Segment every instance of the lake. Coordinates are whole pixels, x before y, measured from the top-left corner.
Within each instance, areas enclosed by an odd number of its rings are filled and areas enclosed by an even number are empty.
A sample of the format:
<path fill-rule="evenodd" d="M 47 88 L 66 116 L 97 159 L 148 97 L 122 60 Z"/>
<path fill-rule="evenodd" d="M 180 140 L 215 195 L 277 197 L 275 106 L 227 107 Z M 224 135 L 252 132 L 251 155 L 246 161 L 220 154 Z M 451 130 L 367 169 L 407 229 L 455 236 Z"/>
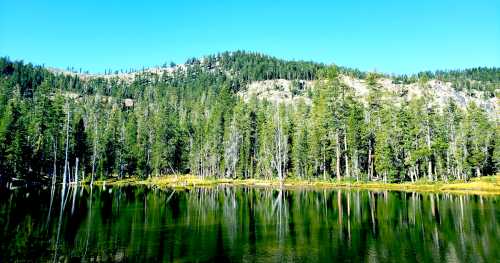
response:
<path fill-rule="evenodd" d="M 126 261 L 159 262 L 406 262 L 500 262 L 500 196 L 487 196 L 356 190 L 308 189 L 279 189 L 227 186 L 184 190 L 176 189 L 160 189 L 143 186 L 131 187 L 72 187 L 64 188 L 22 188 L 14 190 L 0 189 L 0 262 L 21 261 L 51 261 L 122 262 Z"/>

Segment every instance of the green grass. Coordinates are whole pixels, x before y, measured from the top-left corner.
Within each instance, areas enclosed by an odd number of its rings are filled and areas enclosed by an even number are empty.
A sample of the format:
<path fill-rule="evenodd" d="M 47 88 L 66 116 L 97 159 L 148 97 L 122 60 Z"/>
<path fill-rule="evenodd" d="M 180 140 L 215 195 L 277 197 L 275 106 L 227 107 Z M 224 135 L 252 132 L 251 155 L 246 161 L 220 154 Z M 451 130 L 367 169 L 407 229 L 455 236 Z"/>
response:
<path fill-rule="evenodd" d="M 200 186 L 206 187 L 225 184 L 228 185 L 235 185 L 265 187 L 278 187 L 282 186 L 288 188 L 341 188 L 364 189 L 430 192 L 441 192 L 462 193 L 500 195 L 500 175 L 477 178 L 475 178 L 467 182 L 463 181 L 448 181 L 450 182 L 438 181 L 432 182 L 426 181 L 395 183 L 371 182 L 358 182 L 351 180 L 343 180 L 339 181 L 333 180 L 309 180 L 294 178 L 289 178 L 283 181 L 276 179 L 246 179 L 214 178 L 210 177 L 202 178 L 197 176 L 187 175 L 181 175 L 177 176 L 171 175 L 155 177 L 147 179 L 132 178 L 118 179 L 112 179 L 104 181 L 96 181 L 95 184 L 100 185 L 104 184 L 116 186 L 137 185 L 143 185 L 154 186 L 162 188 L 166 187 L 175 188 L 188 188 Z"/>

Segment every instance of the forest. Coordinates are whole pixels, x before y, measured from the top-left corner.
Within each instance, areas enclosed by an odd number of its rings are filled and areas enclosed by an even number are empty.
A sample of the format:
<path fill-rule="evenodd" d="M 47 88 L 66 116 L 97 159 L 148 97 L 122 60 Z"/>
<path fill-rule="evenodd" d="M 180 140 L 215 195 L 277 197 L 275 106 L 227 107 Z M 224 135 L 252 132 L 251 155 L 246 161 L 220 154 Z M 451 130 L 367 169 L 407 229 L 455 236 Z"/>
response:
<path fill-rule="evenodd" d="M 177 69 L 170 74 L 156 74 L 145 71 L 137 72 L 132 81 L 105 75 L 88 79 L 77 73 L 56 73 L 44 67 L 5 58 L 0 58 L 0 180 L 2 184 L 18 181 L 38 183 L 134 177 L 146 178 L 172 174 L 193 174 L 201 177 L 232 178 L 287 178 L 397 182 L 427 180 L 467 180 L 473 177 L 496 174 L 500 165 L 500 144 L 498 116 L 492 116 L 473 102 L 463 109 L 451 101 L 444 105 L 435 106 L 430 96 L 426 95 L 426 80 L 435 79 L 452 82 L 456 90 L 482 90 L 490 97 L 498 96 L 500 84 L 500 68 L 479 68 L 463 70 L 424 72 L 409 76 L 393 76 L 393 82 L 418 83 L 424 92 L 422 97 L 398 105 L 382 99 L 378 78 L 384 74 L 302 61 L 288 61 L 257 53 L 238 51 L 221 53 L 200 59 L 189 59 L 184 67 L 172 66 Z M 255 98 L 245 102 L 236 94 L 252 81 L 269 79 L 316 80 L 310 95 L 312 103 L 278 104 Z M 365 103 L 357 99 L 350 88 L 340 81 L 340 75 L 348 75 L 365 80 L 370 89 Z"/>

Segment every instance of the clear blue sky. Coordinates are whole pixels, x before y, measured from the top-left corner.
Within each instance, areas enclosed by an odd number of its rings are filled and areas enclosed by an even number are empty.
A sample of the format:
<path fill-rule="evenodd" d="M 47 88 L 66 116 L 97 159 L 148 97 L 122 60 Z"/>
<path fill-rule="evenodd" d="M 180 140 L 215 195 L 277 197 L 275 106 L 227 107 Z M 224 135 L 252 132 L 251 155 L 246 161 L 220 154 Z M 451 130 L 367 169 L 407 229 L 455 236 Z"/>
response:
<path fill-rule="evenodd" d="M 170 62 L 183 63 L 186 59 L 229 50 L 244 50 L 257 51 L 282 58 L 310 60 L 390 73 L 408 73 L 425 70 L 460 68 L 479 66 L 500 66 L 500 0 L 473 0 L 357 1 L 283 1 L 279 0 L 239 1 L 117 1 L 76 1 L 58 0 L 44 1 L 0 0 L 0 55 L 48 66 L 63 68 L 70 66 L 99 73 L 107 69 L 141 68 Z"/>

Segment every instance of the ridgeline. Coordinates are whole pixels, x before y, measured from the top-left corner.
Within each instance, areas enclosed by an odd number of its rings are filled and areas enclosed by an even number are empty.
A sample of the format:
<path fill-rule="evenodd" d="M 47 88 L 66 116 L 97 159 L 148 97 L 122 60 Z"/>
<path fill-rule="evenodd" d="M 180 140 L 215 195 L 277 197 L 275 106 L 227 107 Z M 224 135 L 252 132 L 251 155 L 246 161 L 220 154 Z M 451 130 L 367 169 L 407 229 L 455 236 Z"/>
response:
<path fill-rule="evenodd" d="M 198 59 L 193 58 L 181 65 L 172 64 L 145 70 L 99 74 L 88 74 L 50 69 L 4 58 L 0 60 L 0 182 L 5 185 L 35 183 L 89 181 L 131 178 L 143 179 L 176 174 L 190 174 L 202 178 L 241 180 L 329 180 L 397 183 L 427 181 L 469 180 L 474 177 L 497 174 L 500 163 L 500 143 L 498 120 L 498 98 L 500 83 L 500 68 L 479 68 L 449 71 L 423 72 L 409 76 L 393 76 L 312 62 L 287 61 L 256 53 L 227 52 Z"/>

